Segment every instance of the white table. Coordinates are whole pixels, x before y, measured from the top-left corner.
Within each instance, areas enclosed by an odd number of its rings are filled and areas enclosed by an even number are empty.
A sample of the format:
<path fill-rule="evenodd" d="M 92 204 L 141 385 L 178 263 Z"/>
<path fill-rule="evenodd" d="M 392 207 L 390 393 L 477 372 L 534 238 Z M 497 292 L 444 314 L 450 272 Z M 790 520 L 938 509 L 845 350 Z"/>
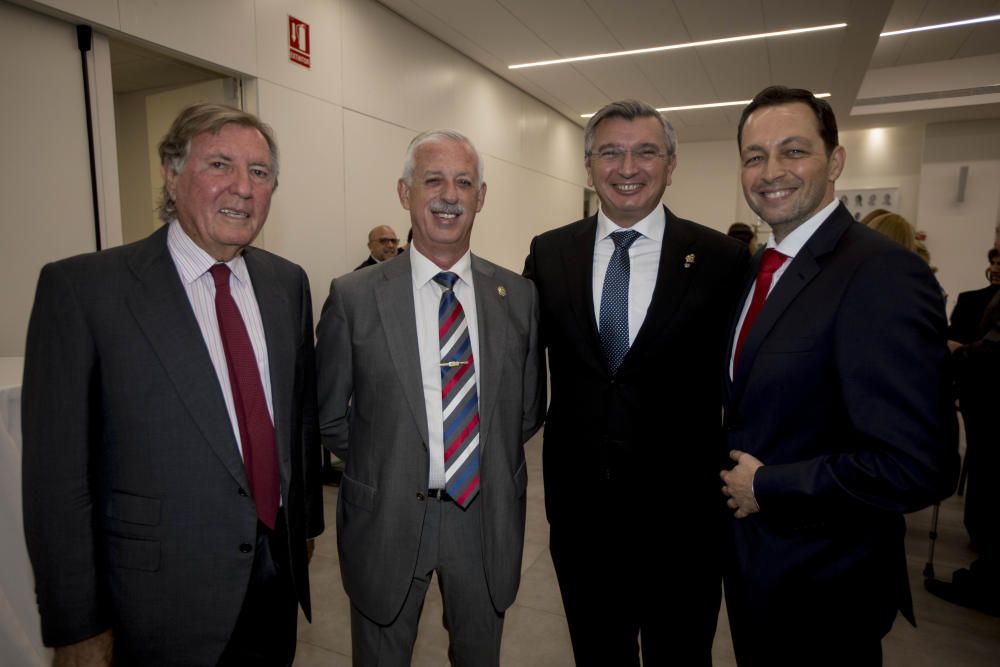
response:
<path fill-rule="evenodd" d="M 0 357 L 0 537 L 0 603 L 0 664 L 13 667 L 50 665 L 52 658 L 51 651 L 43 647 L 40 634 L 40 624 L 33 588 L 34 580 L 24 543 L 21 492 L 21 385 L 23 357 Z"/>

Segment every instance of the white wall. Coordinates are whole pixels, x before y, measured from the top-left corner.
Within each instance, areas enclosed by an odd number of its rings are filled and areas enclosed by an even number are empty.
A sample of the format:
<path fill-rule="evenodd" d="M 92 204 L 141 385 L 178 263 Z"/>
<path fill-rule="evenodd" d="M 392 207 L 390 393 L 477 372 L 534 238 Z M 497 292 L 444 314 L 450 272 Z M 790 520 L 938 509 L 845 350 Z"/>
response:
<path fill-rule="evenodd" d="M 690 219 L 723 232 L 735 221 L 751 223 L 757 219 L 746 206 L 743 199 L 739 179 L 739 157 L 735 140 L 685 143 L 681 135 L 678 148 L 678 163 L 673 175 L 672 184 L 665 192 L 664 200 L 676 215 Z"/>
<path fill-rule="evenodd" d="M 1000 120 L 987 120 L 934 124 L 928 125 L 919 190 L 920 227 L 927 231 L 929 248 L 934 264 L 939 267 L 938 277 L 949 296 L 949 311 L 959 292 L 984 287 L 986 283 L 983 273 L 988 264 L 986 255 L 994 239 L 993 229 L 1000 221 Z M 969 168 L 964 202 L 957 202 L 959 172 L 963 165 Z"/>
<path fill-rule="evenodd" d="M 85 112 L 79 51 L 74 26 L 0 2 L 0 128 L 0 144 L 6 159 L 0 160 L 0 216 L 0 306 L 0 356 L 21 356 L 38 272 L 45 262 L 96 249 Z"/>
<path fill-rule="evenodd" d="M 582 129 L 372 0 L 216 0 L 210 3 L 165 3 L 154 0 L 50 0 L 37 3 L 93 22 L 96 30 L 117 31 L 169 50 L 214 69 L 258 78 L 248 89 L 248 106 L 275 128 L 281 149 L 280 185 L 258 244 L 302 264 L 310 275 L 318 314 L 330 278 L 348 271 L 366 257 L 367 230 L 379 224 L 391 224 L 402 237 L 410 224 L 396 197 L 395 186 L 406 145 L 418 132 L 434 127 L 452 127 L 469 135 L 485 156 L 488 193 L 485 208 L 477 219 L 472 243 L 475 253 L 519 271 L 533 234 L 580 218 L 586 177 L 582 165 Z M 311 24 L 312 68 L 307 70 L 287 60 L 287 15 Z"/>

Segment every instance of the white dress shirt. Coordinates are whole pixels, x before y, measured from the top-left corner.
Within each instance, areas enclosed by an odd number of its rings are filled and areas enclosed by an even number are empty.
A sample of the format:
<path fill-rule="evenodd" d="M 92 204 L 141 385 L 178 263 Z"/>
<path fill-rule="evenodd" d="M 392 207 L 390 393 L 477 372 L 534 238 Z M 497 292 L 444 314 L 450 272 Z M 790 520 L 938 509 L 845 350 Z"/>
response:
<path fill-rule="evenodd" d="M 219 330 L 215 305 L 215 282 L 209 270 L 218 262 L 195 243 L 175 220 L 169 224 L 167 243 L 168 248 L 186 292 L 206 345 L 220 385 L 234 435 L 242 458 L 242 446 L 225 353 Z M 269 414 L 273 424 L 273 409 L 267 349 L 261 316 L 251 280 L 243 255 L 239 254 L 227 264 L 231 271 L 230 282 L 231 293 L 243 319 L 251 342 L 262 382 Z"/>
<path fill-rule="evenodd" d="M 650 214 L 629 228 L 620 227 L 608 218 L 602 211 L 598 211 L 595 245 L 593 256 L 593 297 L 596 323 L 600 324 L 600 306 L 606 272 L 615 248 L 614 241 L 609 237 L 613 232 L 627 229 L 639 232 L 641 236 L 629 247 L 630 271 L 628 304 L 629 336 L 629 346 L 633 343 L 648 311 L 656 281 L 665 227 L 665 210 L 659 204 Z"/>
<path fill-rule="evenodd" d="M 455 273 L 459 278 L 452 289 L 463 308 L 469 331 L 474 365 L 477 394 L 481 397 L 480 378 L 478 324 L 471 263 L 471 254 L 468 250 L 450 269 L 442 269 L 425 257 L 412 244 L 407 251 L 410 255 L 413 296 L 425 409 L 428 423 L 429 489 L 445 489 L 445 476 L 443 430 L 443 416 L 438 315 L 439 307 L 444 288 L 433 280 L 434 276 L 445 270 Z"/>
<path fill-rule="evenodd" d="M 786 236 L 780 244 L 775 243 L 773 231 L 769 237 L 765 248 L 773 248 L 788 258 L 773 274 L 767 297 L 771 293 L 795 257 L 827 218 L 831 215 L 840 202 L 836 199 L 815 214 Z M 733 338 L 733 346 L 730 351 L 729 368 L 730 380 L 733 376 L 735 346 L 747 314 L 756 284 L 756 278 L 751 285 L 742 309 L 736 330 L 736 334 Z"/>

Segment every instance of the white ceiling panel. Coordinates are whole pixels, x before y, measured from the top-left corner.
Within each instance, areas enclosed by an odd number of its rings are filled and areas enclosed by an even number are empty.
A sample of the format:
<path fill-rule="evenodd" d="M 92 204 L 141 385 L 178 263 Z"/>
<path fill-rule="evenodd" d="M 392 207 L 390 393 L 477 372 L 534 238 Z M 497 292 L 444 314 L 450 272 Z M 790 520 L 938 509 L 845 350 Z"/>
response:
<path fill-rule="evenodd" d="M 597 16 L 583 0 L 560 0 L 556 3 L 536 0 L 498 0 L 498 4 L 504 7 L 514 16 L 526 25 L 542 40 L 563 57 L 571 57 L 591 53 L 618 50 L 623 48 Z"/>
<path fill-rule="evenodd" d="M 590 6 L 601 21 L 622 45 L 626 50 L 689 42 L 691 38 L 683 24 L 680 14 L 672 2 L 661 0 L 631 0 L 627 2 L 620 0 L 587 0 Z"/>
<path fill-rule="evenodd" d="M 582 126 L 580 114 L 592 112 L 613 98 L 636 97 L 661 107 L 746 99 L 768 84 L 779 83 L 835 93 L 834 107 L 844 116 L 853 106 L 863 79 L 868 70 L 947 61 L 962 57 L 1000 54 L 1000 23 L 935 31 L 879 39 L 880 32 L 1000 13 L 999 0 L 383 0 L 380 2 Z M 510 64 L 828 24 L 847 21 L 847 29 L 763 41 L 703 47 L 529 69 L 508 70 Z M 680 112 L 675 119 L 686 140 L 730 138 L 740 108 Z M 934 111 L 940 114 L 987 113 L 981 105 L 973 111 L 961 108 Z M 919 122 L 917 112 L 896 114 L 900 122 Z M 870 117 L 858 119 L 841 118 L 842 125 L 870 122 Z"/>

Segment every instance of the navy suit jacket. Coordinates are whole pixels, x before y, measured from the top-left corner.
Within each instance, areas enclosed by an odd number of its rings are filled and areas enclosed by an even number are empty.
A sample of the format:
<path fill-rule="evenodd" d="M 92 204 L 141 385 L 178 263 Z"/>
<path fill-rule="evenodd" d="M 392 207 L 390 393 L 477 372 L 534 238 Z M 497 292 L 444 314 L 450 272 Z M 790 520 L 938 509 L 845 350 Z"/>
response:
<path fill-rule="evenodd" d="M 766 464 L 755 473 L 754 490 L 761 511 L 744 519 L 728 518 L 727 591 L 731 617 L 773 627 L 800 614 L 850 618 L 858 627 L 882 636 L 889 630 L 898 609 L 913 621 L 903 543 L 904 513 L 918 510 L 950 495 L 955 485 L 958 461 L 954 408 L 947 371 L 946 324 L 940 288 L 925 262 L 914 253 L 856 222 L 841 205 L 820 227 L 786 269 L 747 336 L 732 382 L 726 374 L 725 449 L 747 451 Z"/>

